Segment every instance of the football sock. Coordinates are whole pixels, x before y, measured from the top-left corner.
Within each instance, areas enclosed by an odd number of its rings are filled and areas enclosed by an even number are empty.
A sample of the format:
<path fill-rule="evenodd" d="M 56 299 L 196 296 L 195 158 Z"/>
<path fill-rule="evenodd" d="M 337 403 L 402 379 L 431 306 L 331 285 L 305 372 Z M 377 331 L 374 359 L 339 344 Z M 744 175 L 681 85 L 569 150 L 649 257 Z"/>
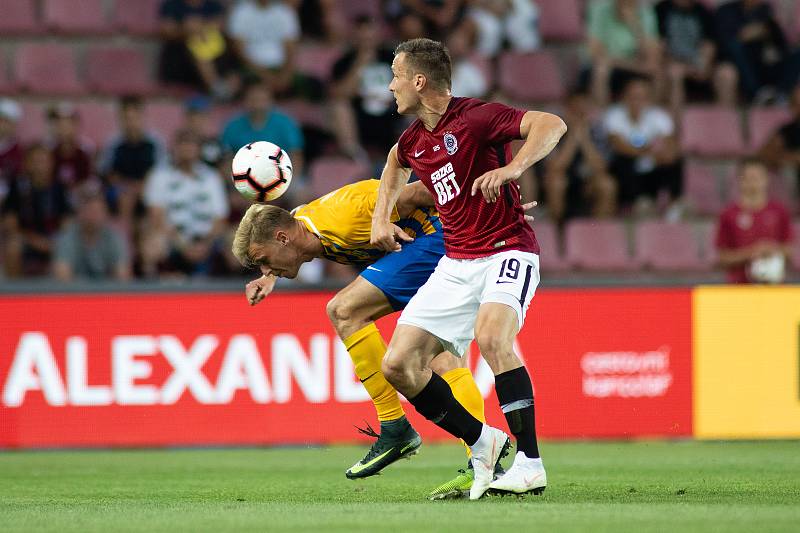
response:
<path fill-rule="evenodd" d="M 449 433 L 463 440 L 469 445 L 473 445 L 479 438 L 481 434 L 483 423 L 468 412 L 455 398 L 452 391 L 446 381 L 433 371 L 431 379 L 417 395 L 409 400 L 419 413 Z"/>
<path fill-rule="evenodd" d="M 465 368 L 456 368 L 443 374 L 442 377 L 449 385 L 455 398 L 470 414 L 481 422 L 485 423 L 484 404 L 483 398 L 479 390 L 469 369 Z M 471 458 L 471 449 L 464 443 L 467 452 L 467 456 Z"/>
<path fill-rule="evenodd" d="M 395 420 L 405 415 L 396 391 L 387 381 L 381 371 L 381 363 L 386 351 L 386 346 L 382 337 L 375 324 L 371 323 L 342 341 L 345 346 L 353 362 L 356 374 L 369 394 L 376 408 L 378 420 L 382 422 Z"/>
<path fill-rule="evenodd" d="M 511 432 L 517 440 L 517 451 L 521 451 L 529 458 L 540 458 L 535 430 L 535 416 L 532 383 L 525 367 L 520 367 L 495 376 L 495 385 L 497 396 Z"/>

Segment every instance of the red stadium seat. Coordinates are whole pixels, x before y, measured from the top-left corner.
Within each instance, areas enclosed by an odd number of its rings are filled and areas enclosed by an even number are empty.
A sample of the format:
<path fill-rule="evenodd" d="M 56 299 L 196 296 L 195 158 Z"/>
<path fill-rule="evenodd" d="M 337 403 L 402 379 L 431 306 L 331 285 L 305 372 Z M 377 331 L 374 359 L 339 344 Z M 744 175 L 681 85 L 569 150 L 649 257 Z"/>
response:
<path fill-rule="evenodd" d="M 279 108 L 294 119 L 303 126 L 308 126 L 316 128 L 322 131 L 329 131 L 331 126 L 325 106 L 321 104 L 317 104 L 300 99 L 282 101 L 278 105 Z"/>
<path fill-rule="evenodd" d="M 715 172 L 711 166 L 691 161 L 686 164 L 684 175 L 684 194 L 693 212 L 700 215 L 716 215 L 722 210 L 723 204 L 723 198 L 720 192 L 719 181 Z"/>
<path fill-rule="evenodd" d="M 581 12 L 581 3 L 577 0 L 552 0 L 537 3 L 540 10 L 540 28 L 543 38 L 547 40 L 578 41 L 583 38 L 583 28 Z"/>
<path fill-rule="evenodd" d="M 309 174 L 311 183 L 310 188 L 312 193 L 316 196 L 321 196 L 347 184 L 363 179 L 368 178 L 371 172 L 369 168 L 361 163 L 355 162 L 347 158 L 335 157 L 323 157 L 314 161 L 309 168 Z"/>
<path fill-rule="evenodd" d="M 86 58 L 87 72 L 87 83 L 89 90 L 112 95 L 135 94 L 149 94 L 155 91 L 156 87 L 151 71 L 151 66 L 141 51 L 134 48 L 128 47 L 118 47 L 96 46 L 88 50 Z"/>
<path fill-rule="evenodd" d="M 84 90 L 77 77 L 76 62 L 72 47 L 68 45 L 54 44 L 24 44 L 17 49 L 15 63 L 16 80 L 21 90 L 42 94 L 50 94 L 71 95 L 80 93 Z"/>
<path fill-rule="evenodd" d="M 298 72 L 305 74 L 323 81 L 330 80 L 332 68 L 337 59 L 341 56 L 342 52 L 338 47 L 314 44 L 298 45 L 296 56 L 296 67 Z"/>
<path fill-rule="evenodd" d="M 636 264 L 629 254 L 625 228 L 621 222 L 612 221 L 583 219 L 569 222 L 566 228 L 566 260 L 579 269 L 602 271 L 628 271 L 636 268 Z"/>
<path fill-rule="evenodd" d="M 682 146 L 685 151 L 691 154 L 709 157 L 737 157 L 745 154 L 745 146 L 740 118 L 736 111 L 720 107 L 704 107 L 696 106 L 686 108 L 682 120 Z"/>
<path fill-rule="evenodd" d="M 175 133 L 184 123 L 184 109 L 182 105 L 178 103 L 164 102 L 147 102 L 145 109 L 145 122 L 150 130 L 157 134 L 167 146 L 171 145 L 172 140 Z"/>
<path fill-rule="evenodd" d="M 752 108 L 749 113 L 749 146 L 752 151 L 759 150 L 768 140 L 775 131 L 784 124 L 791 120 L 791 114 L 788 109 L 779 107 Z"/>
<path fill-rule="evenodd" d="M 44 0 L 43 17 L 45 24 L 49 29 L 63 33 L 80 34 L 101 34 L 110 33 L 113 29 L 106 19 L 105 14 L 104 0 Z"/>
<path fill-rule="evenodd" d="M 501 55 L 499 61 L 498 80 L 499 88 L 511 99 L 524 102 L 543 102 L 560 100 L 564 94 L 564 88 L 563 81 L 554 56 L 550 52 L 541 51 L 530 53 L 506 52 Z"/>
<path fill-rule="evenodd" d="M 22 113 L 22 117 L 18 124 L 17 132 L 22 142 L 26 144 L 43 141 L 47 133 L 47 124 L 44 106 L 40 104 L 27 102 L 21 102 Z"/>
<path fill-rule="evenodd" d="M 94 101 L 78 103 L 76 106 L 80 119 L 80 132 L 94 143 L 98 147 L 102 147 L 107 145 L 109 141 L 118 131 L 117 111 L 114 105 L 107 103 L 102 103 Z"/>
<path fill-rule="evenodd" d="M 561 271 L 568 270 L 570 266 L 562 255 L 559 244 L 558 231 L 556 225 L 549 221 L 540 221 L 536 220 L 533 225 L 541 251 L 540 255 L 541 263 L 541 268 L 546 271 Z"/>
<path fill-rule="evenodd" d="M 674 224 L 663 222 L 649 221 L 638 224 L 635 231 L 635 243 L 637 260 L 644 266 L 655 270 L 670 271 L 698 271 L 707 269 L 709 264 L 701 258 L 699 244 L 691 224 L 681 223 Z"/>
<path fill-rule="evenodd" d="M 0 16 L 0 35 L 19 34 L 31 34 L 42 33 L 44 30 L 43 26 L 38 22 L 36 15 L 35 0 L 2 0 L 2 16 Z"/>
<path fill-rule="evenodd" d="M 163 0 L 139 0 L 135 1 L 125 0 L 116 0 L 113 12 L 113 27 L 124 32 L 137 35 L 151 35 L 157 33 L 158 29 L 158 18 L 159 6 Z"/>

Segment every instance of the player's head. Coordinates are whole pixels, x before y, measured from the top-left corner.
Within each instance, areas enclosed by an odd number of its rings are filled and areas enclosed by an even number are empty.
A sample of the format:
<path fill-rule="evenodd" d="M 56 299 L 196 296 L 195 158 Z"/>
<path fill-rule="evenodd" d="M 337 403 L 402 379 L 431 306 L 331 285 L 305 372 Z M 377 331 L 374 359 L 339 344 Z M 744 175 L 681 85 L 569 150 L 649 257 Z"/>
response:
<path fill-rule="evenodd" d="M 260 269 L 262 273 L 287 278 L 295 278 L 301 265 L 305 260 L 301 251 L 297 244 L 296 223 L 294 217 L 286 210 L 273 205 L 253 204 L 248 208 L 235 233 L 232 250 L 235 256 L 243 266 Z"/>
<path fill-rule="evenodd" d="M 406 41 L 397 46 L 394 59 L 392 64 L 393 78 L 389 86 L 396 100 L 399 114 L 413 114 L 419 109 L 422 97 L 429 93 L 433 94 L 448 95 L 451 87 L 451 59 L 447 48 L 440 42 L 424 38 L 419 38 Z"/>
<path fill-rule="evenodd" d="M 739 194 L 742 200 L 746 201 L 752 201 L 758 203 L 765 201 L 768 195 L 769 177 L 768 169 L 763 161 L 757 158 L 746 158 L 739 164 Z"/>

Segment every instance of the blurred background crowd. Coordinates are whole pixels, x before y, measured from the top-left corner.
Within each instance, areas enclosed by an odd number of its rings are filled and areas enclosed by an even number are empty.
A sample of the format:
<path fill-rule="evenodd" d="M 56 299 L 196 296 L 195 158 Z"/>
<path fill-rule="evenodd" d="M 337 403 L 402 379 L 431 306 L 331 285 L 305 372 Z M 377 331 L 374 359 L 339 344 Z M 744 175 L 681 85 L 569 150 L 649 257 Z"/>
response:
<path fill-rule="evenodd" d="M 0 264 L 5 279 L 54 276 L 60 280 L 247 276 L 230 253 L 230 237 L 247 205 L 230 184 L 230 158 L 242 144 L 265 139 L 284 147 L 294 163 L 294 182 L 280 203 L 289 208 L 355 180 L 379 176 L 386 154 L 409 121 L 398 115 L 388 88 L 393 47 L 401 40 L 423 36 L 444 40 L 454 60 L 453 94 L 496 100 L 525 108 L 557 112 L 570 129 L 555 151 L 520 179 L 524 198 L 539 200 L 534 226 L 543 249 L 542 268 L 557 277 L 607 275 L 724 280 L 753 280 L 746 267 L 758 258 L 787 257 L 786 268 L 800 269 L 798 208 L 800 200 L 800 3 L 785 0 L 365 0 L 1 0 L 0 11 L 0 206 Z M 346 266 L 313 262 L 301 270 L 302 281 L 349 280 L 354 272 Z"/>

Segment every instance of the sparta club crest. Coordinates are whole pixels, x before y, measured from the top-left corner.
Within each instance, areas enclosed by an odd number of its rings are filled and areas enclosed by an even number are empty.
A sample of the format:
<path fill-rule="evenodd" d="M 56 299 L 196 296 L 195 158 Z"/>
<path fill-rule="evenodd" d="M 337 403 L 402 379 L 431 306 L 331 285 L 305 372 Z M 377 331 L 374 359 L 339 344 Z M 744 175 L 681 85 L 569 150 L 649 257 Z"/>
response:
<path fill-rule="evenodd" d="M 449 155 L 453 155 L 457 151 L 458 147 L 458 143 L 456 137 L 451 133 L 449 132 L 444 135 L 443 139 L 446 150 Z"/>

